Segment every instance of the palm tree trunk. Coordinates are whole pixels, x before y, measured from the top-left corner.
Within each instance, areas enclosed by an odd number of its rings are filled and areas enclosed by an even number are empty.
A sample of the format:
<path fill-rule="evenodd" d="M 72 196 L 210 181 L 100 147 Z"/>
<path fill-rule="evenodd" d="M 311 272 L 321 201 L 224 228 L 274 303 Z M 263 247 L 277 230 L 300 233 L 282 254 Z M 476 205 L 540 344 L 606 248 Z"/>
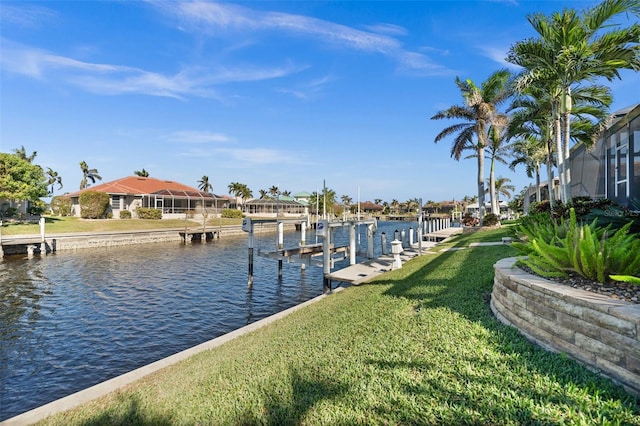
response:
<path fill-rule="evenodd" d="M 479 214 L 479 225 L 482 226 L 484 217 L 485 209 L 485 203 L 484 172 L 484 146 L 480 145 L 478 148 L 478 192 Z"/>
<path fill-rule="evenodd" d="M 564 160 L 562 138 L 562 129 L 560 117 L 557 113 L 554 116 L 554 137 L 556 145 L 556 152 L 558 173 L 560 182 L 560 186 L 559 188 L 561 201 L 564 202 L 564 176 L 565 178 L 564 169 L 565 165 Z M 549 194 L 551 199 L 553 199 L 551 190 Z M 550 182 L 551 187 L 554 182 Z"/>
<path fill-rule="evenodd" d="M 491 210 L 493 214 L 498 214 L 497 207 L 497 201 L 495 183 L 495 162 L 493 157 L 490 164 L 490 194 Z"/>
<path fill-rule="evenodd" d="M 553 145 L 550 139 L 547 144 L 547 163 L 546 161 L 547 169 L 548 191 L 549 194 L 550 208 L 553 212 L 555 197 L 553 183 L 553 152 L 552 154 Z"/>
<path fill-rule="evenodd" d="M 535 174 L 536 176 L 536 201 L 539 203 L 541 200 L 540 178 L 540 165 L 536 164 Z"/>
<path fill-rule="evenodd" d="M 563 138 L 564 144 L 562 153 L 564 170 L 563 171 L 564 175 L 563 184 L 563 200 L 565 204 L 571 202 L 571 187 L 570 164 L 570 110 L 568 110 L 564 113 L 563 126 Z"/>

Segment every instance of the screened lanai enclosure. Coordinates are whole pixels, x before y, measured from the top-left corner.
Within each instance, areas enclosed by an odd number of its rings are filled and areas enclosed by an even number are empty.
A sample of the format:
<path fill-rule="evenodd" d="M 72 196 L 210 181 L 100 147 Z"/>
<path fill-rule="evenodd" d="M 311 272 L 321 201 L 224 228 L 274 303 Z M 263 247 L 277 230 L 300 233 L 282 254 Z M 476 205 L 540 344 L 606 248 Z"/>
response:
<path fill-rule="evenodd" d="M 308 214 L 308 209 L 306 205 L 300 202 L 294 200 L 272 199 L 256 199 L 248 201 L 244 205 L 244 212 L 248 215 L 262 215 L 266 216 L 289 215 L 304 215 Z"/>
<path fill-rule="evenodd" d="M 220 203 L 226 203 L 227 201 L 214 195 L 209 193 L 180 190 L 161 190 L 151 194 L 142 195 L 141 202 L 141 207 L 148 208 L 152 208 L 162 210 L 163 215 L 193 213 L 197 214 L 208 213 L 214 213 L 215 210 L 228 207 Z"/>

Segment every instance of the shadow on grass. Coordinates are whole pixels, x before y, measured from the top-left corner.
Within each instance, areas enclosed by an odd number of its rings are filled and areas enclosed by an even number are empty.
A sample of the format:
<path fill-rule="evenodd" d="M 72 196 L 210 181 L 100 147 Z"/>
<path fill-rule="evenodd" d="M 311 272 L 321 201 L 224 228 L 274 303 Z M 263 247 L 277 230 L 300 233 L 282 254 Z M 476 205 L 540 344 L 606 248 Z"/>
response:
<path fill-rule="evenodd" d="M 180 422 L 172 416 L 149 412 L 141 403 L 139 397 L 131 397 L 124 412 L 101 411 L 100 414 L 79 424 L 83 426 L 122 425 L 141 426 L 168 426 L 176 424 Z"/>
<path fill-rule="evenodd" d="M 507 365 L 510 373 L 506 375 L 485 376 L 468 373 L 462 368 L 454 368 L 455 374 L 451 382 L 431 379 L 418 383 L 409 381 L 400 384 L 407 395 L 429 395 L 433 393 L 446 395 L 445 400 L 466 408 L 472 412 L 481 412 L 489 419 L 495 419 L 499 424 L 505 416 L 531 422 L 533 414 L 523 401 L 534 401 L 552 405 L 561 411 L 564 406 L 577 413 L 589 410 L 584 401 L 598 401 L 604 406 L 608 404 L 614 406 L 618 404 L 629 412 L 640 414 L 638 406 L 640 399 L 629 394 L 609 380 L 589 371 L 579 363 L 561 354 L 554 354 L 528 342 L 516 329 L 502 325 L 494 316 L 489 306 L 494 276 L 493 264 L 498 260 L 516 255 L 515 249 L 500 245 L 444 252 L 428 260 L 416 260 L 426 263 L 402 279 L 383 279 L 375 281 L 369 285 L 386 285 L 391 286 L 382 294 L 414 301 L 414 310 L 445 308 L 488 330 L 487 345 L 500 356 L 501 363 Z M 369 362 L 384 370 L 395 371 L 410 369 L 421 371 L 438 369 L 438 365 L 432 365 L 426 360 L 415 365 L 372 358 Z M 475 389 L 510 389 L 516 405 L 502 404 L 498 394 L 486 397 L 459 385 L 472 382 Z M 459 366 L 481 366 L 486 360 L 461 351 L 453 356 Z M 515 377 L 519 374 L 535 375 L 540 382 L 551 384 L 551 389 Z M 603 414 L 602 418 L 616 421 L 616 411 Z M 601 414 L 591 412 L 592 419 Z M 461 243 L 452 242 L 454 247 Z M 467 421 L 475 421 L 471 416 Z"/>
<path fill-rule="evenodd" d="M 332 382 L 331 377 L 319 378 L 315 377 L 311 379 L 290 368 L 289 373 L 291 385 L 290 393 L 284 395 L 268 390 L 263 394 L 264 405 L 260 413 L 247 410 L 237 418 L 234 424 L 249 425 L 295 425 L 302 424 L 306 413 L 318 403 L 324 400 L 336 400 L 341 398 L 350 391 L 348 386 Z"/>

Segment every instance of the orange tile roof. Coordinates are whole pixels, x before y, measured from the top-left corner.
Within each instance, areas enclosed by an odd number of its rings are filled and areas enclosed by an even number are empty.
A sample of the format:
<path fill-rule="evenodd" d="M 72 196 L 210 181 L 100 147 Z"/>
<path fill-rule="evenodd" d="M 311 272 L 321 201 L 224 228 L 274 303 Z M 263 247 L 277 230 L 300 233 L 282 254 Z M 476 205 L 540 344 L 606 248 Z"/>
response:
<path fill-rule="evenodd" d="M 130 176 L 123 178 L 89 187 L 89 188 L 69 194 L 67 196 L 76 196 L 83 192 L 88 190 L 115 194 L 140 195 L 153 194 L 162 192 L 177 193 L 194 196 L 213 197 L 220 198 L 212 194 L 204 192 L 192 187 L 173 181 L 159 179 L 150 177 Z"/>

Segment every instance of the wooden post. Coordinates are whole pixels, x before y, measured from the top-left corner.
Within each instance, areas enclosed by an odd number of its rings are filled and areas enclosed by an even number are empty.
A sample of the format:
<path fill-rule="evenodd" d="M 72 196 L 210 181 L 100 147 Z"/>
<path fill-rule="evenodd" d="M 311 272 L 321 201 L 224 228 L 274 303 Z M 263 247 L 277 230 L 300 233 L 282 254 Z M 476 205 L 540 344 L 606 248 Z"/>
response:
<path fill-rule="evenodd" d="M 248 240 L 248 287 L 251 288 L 253 283 L 254 257 L 254 245 L 253 224 L 250 218 L 244 218 L 242 224 L 242 230 L 249 233 Z"/>
<path fill-rule="evenodd" d="M 40 249 L 41 254 L 46 254 L 45 230 L 45 218 L 41 217 L 39 221 L 40 227 L 41 238 Z"/>

